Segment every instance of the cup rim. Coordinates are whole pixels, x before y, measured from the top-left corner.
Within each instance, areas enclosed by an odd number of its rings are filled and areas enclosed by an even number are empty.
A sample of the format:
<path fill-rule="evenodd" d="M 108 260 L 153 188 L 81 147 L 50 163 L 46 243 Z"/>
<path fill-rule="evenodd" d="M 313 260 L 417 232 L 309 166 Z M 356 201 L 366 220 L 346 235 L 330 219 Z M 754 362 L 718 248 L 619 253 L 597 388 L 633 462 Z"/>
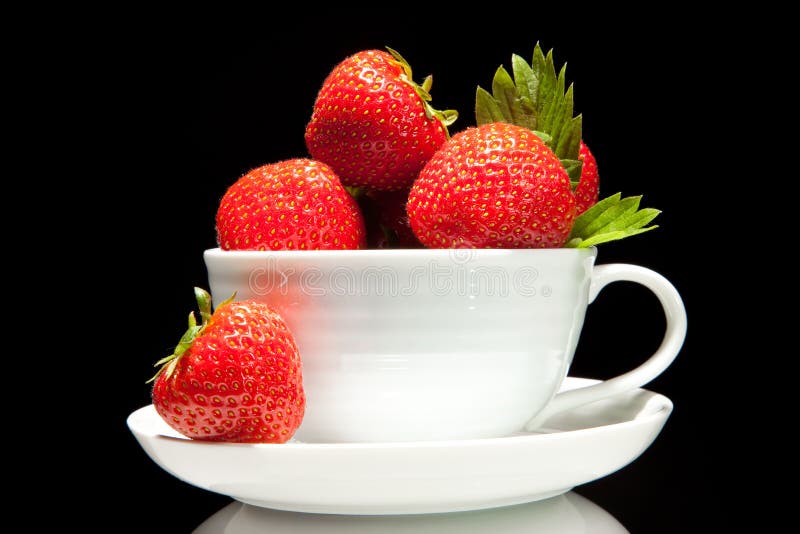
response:
<path fill-rule="evenodd" d="M 529 249 L 465 249 L 439 248 L 399 249 L 296 250 L 263 251 L 255 250 L 224 250 L 219 247 L 204 250 L 204 257 L 220 258 L 261 259 L 268 257 L 277 257 L 289 259 L 313 259 L 318 257 L 331 258 L 366 258 L 385 259 L 405 257 L 438 258 L 463 254 L 472 257 L 494 257 L 556 255 L 571 256 L 597 256 L 597 246 L 582 248 L 551 248 Z"/>

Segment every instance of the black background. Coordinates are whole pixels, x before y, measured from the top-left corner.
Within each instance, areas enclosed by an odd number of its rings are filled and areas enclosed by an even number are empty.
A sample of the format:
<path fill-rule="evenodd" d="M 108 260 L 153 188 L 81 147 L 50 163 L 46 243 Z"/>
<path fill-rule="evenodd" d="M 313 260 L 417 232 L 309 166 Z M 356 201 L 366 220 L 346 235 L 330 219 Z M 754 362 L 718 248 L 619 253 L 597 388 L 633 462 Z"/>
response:
<path fill-rule="evenodd" d="M 97 309 L 114 361 L 97 367 L 90 379 L 97 391 L 104 449 L 113 455 L 112 463 L 93 461 L 94 506 L 126 520 L 132 531 L 189 531 L 231 500 L 184 484 L 158 468 L 140 448 L 124 424 L 128 413 L 151 402 L 145 380 L 152 375 L 152 363 L 171 349 L 184 329 L 186 313 L 193 308 L 192 286 L 207 286 L 202 251 L 215 245 L 214 216 L 220 196 L 242 173 L 261 164 L 306 155 L 303 134 L 318 89 L 330 69 L 350 53 L 388 45 L 400 51 L 412 65 L 417 79 L 433 73 L 433 103 L 438 109 L 456 108 L 461 114 L 450 133 L 474 124 L 473 101 L 476 84 L 488 87 L 497 65 L 509 65 L 512 52 L 529 58 L 536 40 L 555 51 L 556 61 L 568 63 L 567 78 L 575 83 L 576 107 L 584 116 L 584 137 L 599 162 L 602 197 L 620 191 L 625 195 L 644 194 L 644 204 L 663 210 L 657 231 L 618 243 L 601 245 L 598 263 L 629 262 L 655 269 L 669 278 L 683 295 L 689 317 L 689 333 L 683 351 L 671 367 L 647 387 L 672 399 L 676 409 L 658 439 L 638 460 L 617 473 L 576 489 L 609 512 L 632 532 L 703 531 L 726 523 L 717 491 L 719 470 L 712 441 L 720 423 L 713 417 L 711 384 L 717 381 L 720 353 L 707 348 L 716 336 L 708 321 L 713 312 L 715 266 L 695 252 L 708 237 L 701 232 L 710 188 L 700 154 L 707 150 L 702 127 L 689 127 L 697 116 L 697 87 L 714 84 L 715 66 L 723 59 L 725 42 L 706 43 L 702 21 L 641 16 L 636 24 L 596 25 L 589 15 L 568 24 L 521 9 L 503 17 L 515 29 L 501 30 L 477 13 L 459 24 L 434 13 L 407 18 L 316 13 L 314 18 L 277 18 L 215 23 L 153 17 L 125 28 L 109 24 L 75 37 L 73 80 L 87 79 L 69 116 L 78 121 L 84 109 L 92 108 L 91 170 L 106 200 L 98 209 L 75 214 L 87 231 L 113 235 L 92 241 L 98 257 L 89 274 L 108 299 L 122 286 L 129 292 L 111 309 Z M 605 290 L 590 309 L 571 375 L 605 379 L 630 369 L 658 346 L 664 323 L 656 298 L 638 286 L 617 284 Z"/>

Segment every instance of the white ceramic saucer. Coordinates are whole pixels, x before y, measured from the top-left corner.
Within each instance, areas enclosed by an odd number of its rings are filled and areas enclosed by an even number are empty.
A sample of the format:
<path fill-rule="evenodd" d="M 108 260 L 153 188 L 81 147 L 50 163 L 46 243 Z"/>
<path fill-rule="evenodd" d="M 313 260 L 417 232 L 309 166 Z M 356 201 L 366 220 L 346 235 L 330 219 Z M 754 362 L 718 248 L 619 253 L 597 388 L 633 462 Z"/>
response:
<path fill-rule="evenodd" d="M 559 414 L 546 421 L 543 431 L 493 439 L 427 442 L 328 444 L 317 443 L 253 444 L 212 443 L 184 439 L 165 424 L 151 405 L 132 412 L 126 423 L 149 456 L 164 469 L 183 481 L 255 506 L 290 511 L 360 515 L 383 514 L 417 514 L 464 511 L 520 504 L 555 496 L 620 469 L 638 457 L 656 438 L 673 409 L 670 399 L 647 390 L 639 389 Z M 589 385 L 597 381 L 567 377 L 562 390 Z"/>

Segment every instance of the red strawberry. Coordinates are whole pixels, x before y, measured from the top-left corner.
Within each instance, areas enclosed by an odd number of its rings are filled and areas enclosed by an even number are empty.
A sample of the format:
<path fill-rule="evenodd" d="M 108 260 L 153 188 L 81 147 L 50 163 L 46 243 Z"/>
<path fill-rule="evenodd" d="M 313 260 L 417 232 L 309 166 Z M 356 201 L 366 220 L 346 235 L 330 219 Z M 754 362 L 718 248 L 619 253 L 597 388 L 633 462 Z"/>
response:
<path fill-rule="evenodd" d="M 305 131 L 306 144 L 312 157 L 331 166 L 347 186 L 363 186 L 383 190 L 408 188 L 424 165 L 447 138 L 446 126 L 452 123 L 458 115 L 453 111 L 438 112 L 429 105 L 430 76 L 420 86 L 413 82 L 411 68 L 399 54 L 391 50 L 391 54 L 376 50 L 367 50 L 349 57 L 336 66 L 326 79 L 318 94 L 311 119 Z"/>
<path fill-rule="evenodd" d="M 571 189 L 569 177 L 556 156 L 536 134 L 526 128 L 499 122 L 468 129 L 454 136 L 438 151 L 421 172 L 410 193 L 407 208 L 412 229 L 422 243 L 431 248 L 533 248 L 560 247 L 567 241 L 575 216 L 576 201 Z"/>
<path fill-rule="evenodd" d="M 595 158 L 585 143 L 582 140 L 580 144 L 579 159 L 583 162 L 579 183 L 574 192 L 578 203 L 577 215 L 579 215 L 598 202 L 599 196 L 599 176 L 597 164 Z"/>
<path fill-rule="evenodd" d="M 302 382 L 301 360 L 292 334 L 280 316 L 267 305 L 256 301 L 224 302 L 211 314 L 211 299 L 207 292 L 196 287 L 195 291 L 203 320 L 202 325 L 196 325 L 194 314 L 190 314 L 189 327 L 173 354 L 157 363 L 163 365 L 156 377 L 152 393 L 153 403 L 160 416 L 175 430 L 188 437 L 201 440 L 243 442 L 282 443 L 290 439 L 302 421 L 305 410 L 305 397 Z"/>
<path fill-rule="evenodd" d="M 408 189 L 398 191 L 369 191 L 359 197 L 359 202 L 361 206 L 366 220 L 368 243 L 369 248 L 385 249 L 390 248 L 421 248 L 422 244 L 418 240 L 411 229 L 406 211 L 406 205 L 408 198 Z"/>
<path fill-rule="evenodd" d="M 228 250 L 280 250 L 357 249 L 366 247 L 364 222 L 357 204 L 343 186 L 335 173 L 326 164 L 307 159 L 292 159 L 256 168 L 245 175 L 230 187 L 222 199 L 216 217 L 218 240 L 221 248 Z"/>
<path fill-rule="evenodd" d="M 566 65 L 556 72 L 552 49 L 545 54 L 537 42 L 530 64 L 516 53 L 512 57 L 512 74 L 501 65 L 496 71 L 492 83 L 492 94 L 478 86 L 476 94 L 476 121 L 478 125 L 492 124 L 499 121 L 526 128 L 536 133 L 553 152 L 570 179 L 576 198 L 576 212 L 581 217 L 569 224 L 568 236 L 561 240 L 563 226 L 558 217 L 553 217 L 558 230 L 545 246 L 585 247 L 621 239 L 651 230 L 658 226 L 646 226 L 658 215 L 659 211 L 651 208 L 639 208 L 640 197 L 621 198 L 621 194 L 613 195 L 598 202 L 599 176 L 595 159 L 582 140 L 582 115 L 574 116 L 573 85 L 566 85 Z M 566 206 L 555 201 L 551 207 Z"/>

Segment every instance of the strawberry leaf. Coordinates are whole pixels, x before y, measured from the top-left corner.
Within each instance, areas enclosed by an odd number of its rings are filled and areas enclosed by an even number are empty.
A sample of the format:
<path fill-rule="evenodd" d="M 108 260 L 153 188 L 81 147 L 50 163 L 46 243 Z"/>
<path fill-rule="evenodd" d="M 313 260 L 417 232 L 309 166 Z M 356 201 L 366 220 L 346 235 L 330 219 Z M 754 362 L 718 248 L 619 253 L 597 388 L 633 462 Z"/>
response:
<path fill-rule="evenodd" d="M 543 132 L 539 130 L 533 130 L 533 131 L 545 144 L 549 144 L 552 142 L 553 138 L 547 133 Z"/>
<path fill-rule="evenodd" d="M 452 125 L 457 119 L 458 117 L 458 112 L 455 110 L 444 110 L 442 111 L 436 111 L 434 114 L 442 123 L 445 127 Z"/>
<path fill-rule="evenodd" d="M 586 226 L 602 214 L 609 208 L 619 203 L 621 197 L 621 193 L 617 193 L 599 201 L 585 212 L 576 218 L 571 231 L 573 236 L 584 234 Z"/>
<path fill-rule="evenodd" d="M 582 114 L 574 117 L 565 116 L 562 126 L 560 131 L 551 133 L 557 138 L 554 151 L 557 154 L 563 154 L 559 157 L 563 160 L 567 159 L 574 159 L 566 156 L 572 154 L 579 154 L 582 131 Z"/>
<path fill-rule="evenodd" d="M 478 86 L 476 93 L 476 120 L 478 125 L 496 122 L 504 122 L 504 116 L 499 105 L 492 95 L 482 88 Z"/>
<path fill-rule="evenodd" d="M 512 117 L 513 118 L 519 116 L 521 111 L 519 101 L 516 97 L 516 88 L 513 81 L 508 73 L 502 65 L 497 70 L 493 79 L 492 86 L 492 92 L 504 116 Z"/>
<path fill-rule="evenodd" d="M 647 232 L 654 229 L 658 228 L 657 224 L 646 228 L 633 230 L 620 230 L 597 235 L 585 240 L 571 240 L 564 246 L 570 248 L 586 248 L 607 242 L 619 240 L 635 235 Z"/>
<path fill-rule="evenodd" d="M 657 225 L 647 226 L 661 211 L 651 208 L 638 209 L 642 196 L 621 198 L 621 192 L 600 201 L 576 218 L 568 241 L 564 246 L 571 248 L 584 248 L 607 242 L 618 240 L 643 233 L 657 228 Z"/>
<path fill-rule="evenodd" d="M 428 96 L 430 98 L 429 92 L 431 89 L 433 80 L 432 75 L 428 75 L 423 81 L 421 88 Z"/>
<path fill-rule="evenodd" d="M 571 184 L 573 189 L 578 186 L 582 170 L 582 166 L 583 162 L 579 160 L 562 159 L 561 162 L 570 178 Z"/>
<path fill-rule="evenodd" d="M 582 133 L 582 119 L 580 115 L 574 117 L 573 86 L 566 88 L 566 64 L 556 73 L 552 50 L 545 55 L 537 42 L 531 65 L 518 55 L 512 55 L 513 79 L 502 65 L 496 70 L 492 83 L 492 93 L 478 87 L 476 95 L 476 121 L 478 125 L 494 122 L 506 122 L 530 129 L 539 135 L 561 160 L 578 160 L 580 142 Z M 576 177 L 581 173 L 578 167 Z"/>
<path fill-rule="evenodd" d="M 537 102 L 539 81 L 530 65 L 519 55 L 514 54 L 512 57 L 512 69 L 514 76 L 514 82 L 521 102 L 527 113 L 530 117 L 531 124 L 530 129 L 535 130 L 537 126 L 535 101 Z"/>

